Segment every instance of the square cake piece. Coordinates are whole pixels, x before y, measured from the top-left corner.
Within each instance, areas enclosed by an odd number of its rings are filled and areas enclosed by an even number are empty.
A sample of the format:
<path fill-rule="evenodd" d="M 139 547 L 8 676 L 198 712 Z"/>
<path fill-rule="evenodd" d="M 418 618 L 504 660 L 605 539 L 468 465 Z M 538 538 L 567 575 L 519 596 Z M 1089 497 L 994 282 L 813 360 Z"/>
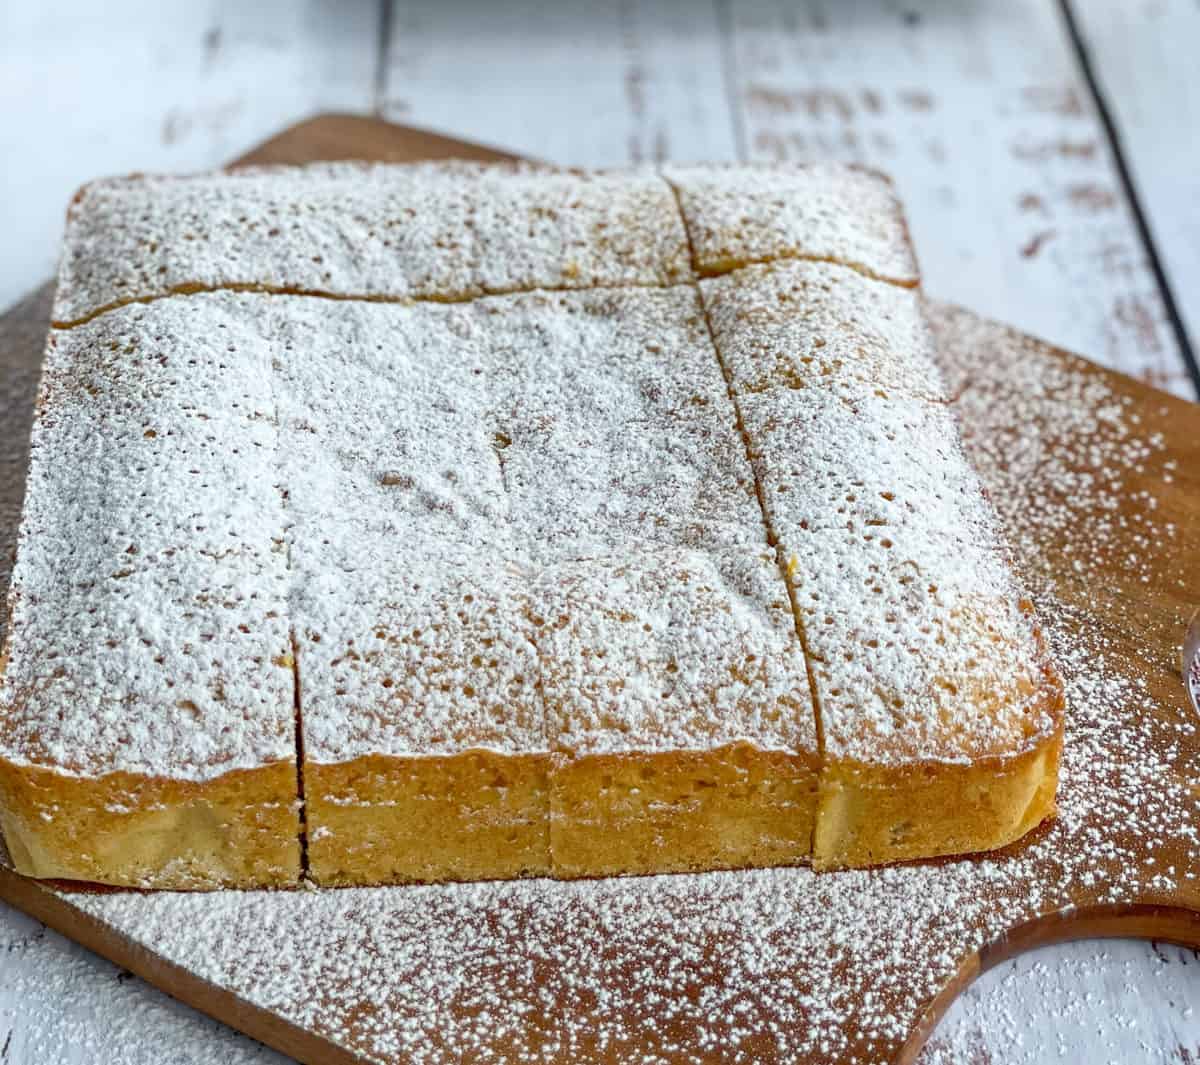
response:
<path fill-rule="evenodd" d="M 37 416 L 0 699 L 0 827 L 23 873 L 156 887 L 344 884 L 683 871 L 811 862 L 825 869 L 984 849 L 1009 843 L 1054 811 L 1062 697 L 1029 607 L 1009 570 L 996 521 L 962 452 L 934 365 L 903 215 L 886 180 L 850 167 L 710 168 L 592 174 L 512 167 L 332 165 L 95 182 L 73 201 Z"/>
<path fill-rule="evenodd" d="M 17 561 L 10 593 L 10 638 L 0 704 L 4 764 L 0 774 L 0 825 L 17 868 L 31 875 L 152 886 L 189 887 L 294 883 L 300 868 L 292 665 L 287 600 L 286 518 L 274 468 L 278 437 L 268 352 L 254 331 L 197 303 L 123 307 L 74 330 L 50 335 L 32 437 L 32 454 Z"/>

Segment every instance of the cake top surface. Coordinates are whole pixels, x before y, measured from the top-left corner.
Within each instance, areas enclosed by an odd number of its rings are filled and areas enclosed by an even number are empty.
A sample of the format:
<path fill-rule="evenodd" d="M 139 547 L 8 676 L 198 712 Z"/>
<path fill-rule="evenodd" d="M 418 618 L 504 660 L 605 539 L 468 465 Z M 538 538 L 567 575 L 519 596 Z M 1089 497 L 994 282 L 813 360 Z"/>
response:
<path fill-rule="evenodd" d="M 73 331 L 52 334 L 44 365 L 19 549 L 12 581 L 10 644 L 0 701 L 4 755 L 90 775 L 112 771 L 205 777 L 244 766 L 294 758 L 284 513 L 273 473 L 277 443 L 268 353 L 255 334 L 201 305 L 124 308 Z"/>
<path fill-rule="evenodd" d="M 995 524 L 943 408 L 893 396 L 886 401 L 867 393 L 852 408 L 808 403 L 808 392 L 796 404 L 748 403 L 747 424 L 762 431 L 765 493 L 788 567 L 811 658 L 828 756 L 862 761 L 969 760 L 1003 756 L 1032 745 L 1057 729 L 1057 718 L 1043 690 L 1043 654 L 1034 637 L 1032 619 L 999 548 Z M 898 444 L 908 437 L 921 439 L 926 461 L 908 462 Z M 791 444 L 802 435 L 805 447 L 797 456 Z"/>
<path fill-rule="evenodd" d="M 58 613 L 17 614 L 9 696 L 29 730 L 58 715 L 62 742 L 45 751 L 9 734 L 12 752 L 80 772 L 125 771 L 199 775 L 291 756 L 292 682 L 289 633 L 296 637 L 306 758 L 331 764 L 368 754 L 451 754 L 478 747 L 508 752 L 702 749 L 737 741 L 812 753 L 817 748 L 806 669 L 727 389 L 692 286 L 490 296 L 459 304 L 393 304 L 228 292 L 186 295 L 118 309 L 56 335 L 41 404 L 65 441 L 38 436 L 35 449 L 37 541 L 23 550 L 17 589 L 46 586 L 62 597 Z M 63 539 L 109 542 L 121 574 L 156 561 L 185 590 L 200 579 L 188 564 L 191 550 L 223 567 L 223 587 L 244 588 L 258 576 L 259 556 L 226 545 L 256 529 L 275 570 L 269 626 L 221 603 L 225 627 L 202 635 L 213 690 L 270 684 L 279 749 L 248 743 L 202 700 L 138 745 L 60 710 L 63 695 L 91 682 L 95 699 L 124 702 L 124 717 L 140 721 L 174 683 L 192 615 L 189 602 L 122 578 L 158 627 L 131 688 L 126 673 L 143 644 L 117 638 L 103 677 L 84 672 L 75 659 L 43 699 L 25 695 L 20 677 L 36 675 L 45 648 L 77 638 L 71 615 L 91 608 L 75 583 L 56 579 Z M 222 671 L 228 631 L 274 639 L 227 682 Z M 74 472 L 100 453 L 85 535 L 77 528 Z M 80 411 L 61 399 L 55 359 L 68 366 Z M 215 728 L 231 747 L 219 762 L 200 757 Z M 224 419 L 211 415 L 212 396 L 225 394 L 231 409 Z M 102 606 L 126 601 L 105 584 L 94 592 Z M 139 501 L 135 527 L 126 513 L 125 497 Z M 141 552 L 129 562 L 125 530 Z"/>
<path fill-rule="evenodd" d="M 700 284 L 719 348 L 728 364 L 754 454 L 768 523 L 782 550 L 811 661 L 827 755 L 866 762 L 931 758 L 954 762 L 999 756 L 1024 748 L 1058 728 L 1055 700 L 1045 690 L 1045 655 L 1034 634 L 1031 613 L 1011 573 L 998 524 L 961 446 L 956 424 L 947 406 L 918 292 L 869 279 L 842 265 L 817 262 L 785 262 L 746 268 Z"/>
<path fill-rule="evenodd" d="M 479 745 L 506 751 L 700 749 L 735 740 L 815 751 L 815 735 L 804 663 L 757 501 L 734 411 L 692 287 L 519 294 L 450 305 L 427 303 L 399 306 L 243 296 L 231 297 L 280 338 L 281 477 L 288 486 L 294 622 L 300 634 L 306 758 L 331 763 L 370 753 L 451 753 Z"/>
<path fill-rule="evenodd" d="M 332 763 L 366 754 L 433 755 L 473 749 L 577 753 L 700 748 L 738 741 L 814 753 L 821 719 L 828 752 L 865 761 L 953 760 L 1014 752 L 1024 741 L 1042 659 L 977 482 L 962 456 L 932 363 L 904 224 L 888 182 L 852 167 L 688 168 L 609 175 L 447 163 L 402 167 L 336 164 L 182 178 L 131 178 L 90 184 L 72 205 L 16 574 L 10 659 L 1 701 L 5 754 L 88 774 L 119 769 L 193 777 L 292 757 L 293 703 L 299 703 L 308 758 Z"/>
<path fill-rule="evenodd" d="M 537 636 L 544 696 L 554 749 L 570 755 L 619 752 L 630 748 L 647 751 L 715 748 L 743 740 L 758 747 L 814 756 L 818 749 L 805 661 L 774 553 L 764 542 L 758 549 L 713 554 L 652 548 L 636 555 L 557 565 L 544 572 L 536 587 L 536 601 L 545 612 Z"/>
<path fill-rule="evenodd" d="M 945 386 L 933 356 L 933 344 L 923 311 L 921 291 L 877 281 L 839 263 L 816 261 L 782 261 L 745 267 L 699 282 L 707 314 L 737 395 L 747 398 L 773 392 L 779 395 L 817 386 L 845 398 L 868 392 L 917 397 L 935 403 L 945 402 Z"/>

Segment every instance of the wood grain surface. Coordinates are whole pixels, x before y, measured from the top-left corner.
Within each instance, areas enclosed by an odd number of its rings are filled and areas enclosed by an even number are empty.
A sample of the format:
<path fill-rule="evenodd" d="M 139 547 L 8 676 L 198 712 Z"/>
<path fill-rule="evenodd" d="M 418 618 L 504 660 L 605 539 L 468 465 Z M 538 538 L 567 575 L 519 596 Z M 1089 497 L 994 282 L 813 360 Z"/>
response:
<path fill-rule="evenodd" d="M 1114 523 L 1111 515 L 1078 513 L 1109 530 L 1102 570 L 1079 566 L 1078 545 L 1089 541 L 1078 526 L 1063 526 L 1021 557 L 1029 578 L 1055 577 L 1056 595 L 1085 628 L 1100 632 L 1115 664 L 1145 696 L 1129 707 L 1130 721 L 1162 760 L 1164 789 L 1193 795 L 1200 810 L 1196 730 L 1184 703 L 1176 658 L 1181 627 L 1190 603 L 1200 601 L 1200 530 L 1196 521 L 1200 488 L 1200 409 L 947 305 L 932 305 L 952 379 L 958 376 L 960 411 L 980 413 L 962 398 L 986 385 L 999 407 L 1037 418 L 1037 408 L 1023 403 L 1019 391 L 1028 379 L 1005 375 L 1004 366 L 1035 366 L 1039 375 L 1085 390 L 1089 380 L 1137 419 L 1140 437 L 1159 442 L 1140 464 L 1129 467 L 1123 485 L 1130 524 Z M 365 987 L 363 1001 L 331 1006 L 316 1024 L 296 1003 L 263 1007 L 249 968 L 232 967 L 202 976 L 188 968 L 168 936 L 155 936 L 157 912 L 172 902 L 162 896 L 92 895 L 56 891 L 0 870 L 0 896 L 192 1004 L 305 1061 L 361 1061 L 371 1056 L 371 1015 L 389 1004 L 371 997 L 380 989 Z M 1041 862 L 1024 891 L 995 900 L 1008 916 L 1009 931 L 986 938 L 955 963 L 940 992 L 900 1017 L 905 1031 L 871 1052 L 881 1060 L 912 1061 L 940 1013 L 982 969 L 1040 944 L 1080 935 L 1138 935 L 1200 946 L 1200 888 L 1195 880 L 1148 881 L 1117 905 L 1106 901 L 1106 881 L 1114 872 L 1098 853 L 1094 864 L 1097 881 L 1086 888 L 1062 874 L 1062 861 Z M 6 383 L 0 506 L 4 544 L 10 544 L 22 477 L 27 416 L 48 304 L 45 289 L 0 322 L 0 360 Z M 332 117 L 289 132 L 283 156 L 276 141 L 271 158 L 310 158 L 339 144 L 347 156 L 403 158 L 423 141 L 383 123 L 359 122 L 342 126 Z M 1136 850 L 1140 828 L 1158 823 L 1152 795 L 1146 808 L 1133 807 L 1121 825 L 1086 823 L 1082 835 L 1070 829 L 1060 842 L 1078 857 L 1091 839 L 1117 835 Z M 306 956 L 314 967 L 348 943 L 322 943 L 322 928 L 307 924 L 304 892 L 260 904 L 290 908 L 289 931 L 314 954 Z M 1196 869 L 1195 834 L 1160 840 L 1144 858 L 1175 869 Z M 1020 435 L 1022 425 L 982 417 L 964 425 L 969 445 L 984 456 L 1002 430 Z M 1097 460 L 1095 429 L 1086 418 L 1060 438 L 1069 451 L 1072 430 L 1079 436 L 1071 462 L 1077 474 Z M 238 914 L 226 912 L 224 934 L 243 944 L 247 963 L 264 947 Z M 1174 530 L 1151 545 L 1141 543 L 1137 501 L 1154 498 L 1155 528 Z M 1000 479 L 990 485 L 993 494 L 1026 491 Z M 853 1043 L 854 1011 L 839 1020 Z M 1123 737 L 1118 730 L 1103 740 L 1119 750 Z M 298 946 L 281 942 L 264 944 L 267 951 Z M 351 898 L 350 893 L 318 893 L 328 899 Z M 260 905 L 247 896 L 247 913 Z"/>

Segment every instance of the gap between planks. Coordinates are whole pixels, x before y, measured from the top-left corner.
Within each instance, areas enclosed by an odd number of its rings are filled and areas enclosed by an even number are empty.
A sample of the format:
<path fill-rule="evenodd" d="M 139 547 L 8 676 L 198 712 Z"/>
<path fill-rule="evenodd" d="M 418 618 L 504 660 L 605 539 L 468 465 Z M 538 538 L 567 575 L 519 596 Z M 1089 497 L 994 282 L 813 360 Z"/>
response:
<path fill-rule="evenodd" d="M 1105 93 L 1101 89 L 1092 58 L 1070 0 L 1058 0 L 1064 24 L 1078 62 L 1083 79 L 1091 96 L 1110 148 L 1117 175 L 1129 205 L 1134 223 L 1147 256 L 1148 264 L 1158 287 L 1168 321 L 1180 354 L 1190 377 L 1194 392 L 1200 399 L 1200 367 L 1165 268 L 1162 257 L 1149 225 L 1145 208 L 1131 170 L 1125 146 Z"/>

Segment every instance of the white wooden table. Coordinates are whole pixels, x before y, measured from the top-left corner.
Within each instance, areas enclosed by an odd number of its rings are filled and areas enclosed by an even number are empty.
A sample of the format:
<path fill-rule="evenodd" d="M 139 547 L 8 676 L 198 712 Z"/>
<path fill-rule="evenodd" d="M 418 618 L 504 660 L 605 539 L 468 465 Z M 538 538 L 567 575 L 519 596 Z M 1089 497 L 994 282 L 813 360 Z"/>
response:
<path fill-rule="evenodd" d="M 0 3 L 0 307 L 9 304 L 53 272 L 63 208 L 77 184 L 103 173 L 211 168 L 292 121 L 318 110 L 372 112 L 553 161 L 597 165 L 647 160 L 844 158 L 865 161 L 891 172 L 902 186 L 929 290 L 1188 397 L 1196 396 L 1200 321 L 1200 63 L 1200 5 L 1194 0 L 803 0 L 555 0 L 275 0 L 165 4 L 133 0 Z M 1200 1062 L 1200 956 L 1173 948 L 1115 941 L 1058 947 L 1016 960 L 987 975 L 951 1010 L 922 1063 Z M 0 905 L 0 1063 L 276 1062 L 282 1059 Z"/>

